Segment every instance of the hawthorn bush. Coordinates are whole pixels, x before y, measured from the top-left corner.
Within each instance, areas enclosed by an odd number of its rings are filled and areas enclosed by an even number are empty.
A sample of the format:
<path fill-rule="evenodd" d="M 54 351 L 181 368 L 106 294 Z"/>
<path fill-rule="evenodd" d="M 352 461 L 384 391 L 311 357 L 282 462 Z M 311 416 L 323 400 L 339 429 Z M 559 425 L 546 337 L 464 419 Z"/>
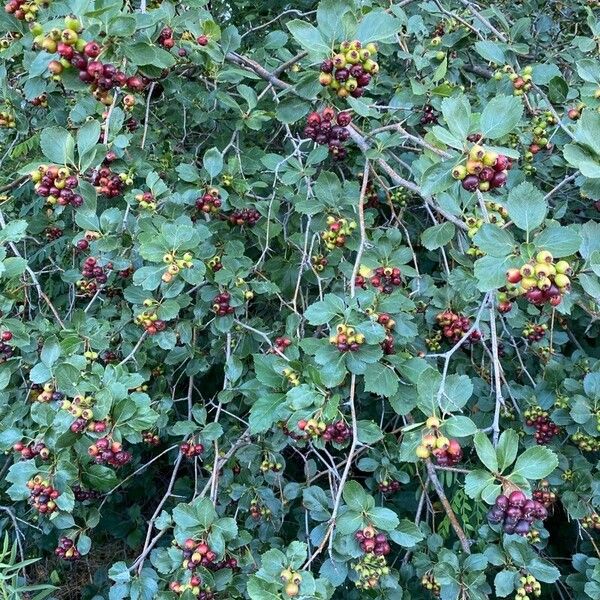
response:
<path fill-rule="evenodd" d="M 2 598 L 155 599 L 423 599 L 545 598 L 600 599 L 600 349 L 596 341 L 600 320 L 600 23 L 596 0 L 476 3 L 469 0 L 401 0 L 115 2 L 111 0 L 8 0 L 0 20 L 0 244 L 0 450 L 0 523 L 4 540 L 0 563 Z"/>

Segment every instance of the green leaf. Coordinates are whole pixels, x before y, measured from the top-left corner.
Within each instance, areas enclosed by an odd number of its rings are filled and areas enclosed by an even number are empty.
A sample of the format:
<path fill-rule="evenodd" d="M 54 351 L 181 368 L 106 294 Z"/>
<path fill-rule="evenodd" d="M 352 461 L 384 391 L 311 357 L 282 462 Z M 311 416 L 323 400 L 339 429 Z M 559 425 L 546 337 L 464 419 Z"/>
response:
<path fill-rule="evenodd" d="M 507 60 L 503 48 L 498 43 L 486 40 L 481 40 L 474 44 L 475 49 L 479 55 L 487 61 L 495 63 L 498 65 L 506 64 Z"/>
<path fill-rule="evenodd" d="M 469 418 L 461 415 L 454 415 L 443 422 L 443 429 L 446 435 L 452 437 L 465 437 L 473 435 L 477 432 L 478 429 L 474 422 Z"/>
<path fill-rule="evenodd" d="M 374 501 L 372 497 L 368 495 L 360 483 L 356 481 L 350 480 L 344 485 L 343 496 L 344 501 L 350 510 L 361 512 L 370 512 L 374 505 Z"/>
<path fill-rule="evenodd" d="M 593 59 L 583 59 L 578 61 L 577 61 L 576 65 L 578 74 L 583 80 L 588 82 L 593 83 L 600 85 L 600 66 L 597 60 Z"/>
<path fill-rule="evenodd" d="M 419 542 L 425 538 L 423 534 L 415 523 L 406 519 L 402 519 L 396 529 L 390 532 L 389 537 L 396 543 L 406 548 L 412 548 Z"/>
<path fill-rule="evenodd" d="M 203 160 L 203 166 L 211 178 L 211 179 L 215 177 L 220 174 L 223 169 L 223 157 L 220 151 L 215 147 L 214 147 L 207 150 L 204 155 Z"/>
<path fill-rule="evenodd" d="M 321 33 L 313 25 L 297 19 L 289 22 L 286 25 L 288 29 L 297 42 L 306 50 L 312 53 L 318 54 L 324 57 L 330 54 L 330 48 L 321 35 Z"/>
<path fill-rule="evenodd" d="M 501 597 L 505 597 L 509 595 L 514 591 L 515 587 L 516 572 L 513 570 L 504 570 L 496 574 L 494 582 L 496 596 Z"/>
<path fill-rule="evenodd" d="M 95 120 L 89 120 L 77 131 L 77 147 L 80 160 L 89 151 L 96 146 L 99 140 L 101 132 L 101 126 L 99 122 Z"/>
<path fill-rule="evenodd" d="M 305 317 L 311 325 L 322 325 L 327 323 L 332 320 L 335 316 L 342 314 L 345 307 L 342 300 L 338 297 L 332 294 L 326 294 L 323 301 L 319 301 L 308 307 L 304 314 Z"/>
<path fill-rule="evenodd" d="M 394 370 L 380 363 L 377 363 L 370 366 L 365 373 L 364 378 L 365 391 L 373 393 L 382 396 L 389 397 L 393 395 L 397 392 L 399 379 Z"/>
<path fill-rule="evenodd" d="M 541 479 L 548 476 L 558 465 L 558 459 L 554 452 L 548 448 L 543 446 L 535 446 L 527 449 L 518 457 L 514 468 L 513 473 L 527 479 L 534 480 Z"/>
<path fill-rule="evenodd" d="M 493 224 L 484 223 L 473 238 L 474 243 L 478 246 L 480 250 L 489 255 L 495 257 L 505 257 L 515 251 L 516 241 L 510 232 Z"/>
<path fill-rule="evenodd" d="M 399 524 L 399 519 L 395 512 L 390 509 L 382 507 L 375 507 L 369 512 L 369 517 L 374 527 L 379 530 L 389 532 L 395 529 Z"/>
<path fill-rule="evenodd" d="M 578 144 L 566 144 L 563 149 L 563 156 L 567 162 L 578 169 L 585 176 L 594 179 L 600 178 L 600 161 L 595 153 L 588 149 Z"/>
<path fill-rule="evenodd" d="M 382 9 L 376 9 L 369 12 L 360 22 L 355 37 L 363 43 L 387 40 L 394 37 L 401 29 L 402 25 L 401 21 Z"/>
<path fill-rule="evenodd" d="M 519 442 L 519 438 L 516 432 L 511 429 L 506 429 L 500 436 L 496 451 L 498 459 L 500 473 L 504 472 L 509 466 L 513 464 L 518 452 Z"/>
<path fill-rule="evenodd" d="M 363 444 L 367 445 L 375 443 L 383 438 L 383 433 L 377 424 L 372 421 L 362 420 L 357 421 L 357 436 L 359 441 Z"/>
<path fill-rule="evenodd" d="M 446 98 L 442 101 L 441 108 L 446 124 L 449 129 L 459 140 L 464 141 L 469 133 L 471 120 L 471 107 L 468 98 L 464 95 L 459 95 Z"/>
<path fill-rule="evenodd" d="M 253 434 L 266 432 L 273 424 L 279 420 L 279 412 L 285 404 L 285 396 L 282 394 L 264 393 L 255 401 L 251 408 L 249 421 L 251 432 Z"/>
<path fill-rule="evenodd" d="M 40 148 L 48 160 L 58 165 L 66 165 L 74 163 L 74 155 L 75 141 L 69 132 L 65 129 L 61 127 L 51 127 L 43 130 L 40 136 Z"/>
<path fill-rule="evenodd" d="M 535 237 L 533 240 L 537 249 L 550 251 L 555 258 L 560 258 L 570 256 L 578 251 L 582 241 L 579 233 L 574 226 L 565 227 L 557 225 L 547 228 Z"/>
<path fill-rule="evenodd" d="M 492 472 L 498 472 L 499 468 L 496 452 L 492 444 L 486 434 L 482 432 L 477 432 L 474 437 L 474 444 L 477 455 L 484 465 Z"/>
<path fill-rule="evenodd" d="M 541 225 L 546 215 L 547 209 L 547 204 L 542 193 L 529 182 L 525 182 L 510 190 L 505 206 L 508 211 L 510 219 L 514 222 L 517 227 L 529 233 Z"/>
<path fill-rule="evenodd" d="M 354 7 L 353 3 L 349 0 L 321 0 L 318 5 L 317 14 L 317 21 L 319 30 L 327 42 L 331 44 L 346 37 L 345 19 Z"/>
<path fill-rule="evenodd" d="M 446 222 L 432 226 L 427 229 L 422 233 L 421 238 L 422 244 L 429 250 L 434 250 L 444 246 L 450 242 L 455 237 L 455 225 L 447 221 Z"/>
<path fill-rule="evenodd" d="M 536 557 L 527 564 L 527 570 L 538 580 L 545 583 L 553 583 L 559 579 L 561 574 L 559 569 L 547 560 L 539 557 Z"/>
<path fill-rule="evenodd" d="M 428 168 L 423 174 L 421 178 L 421 185 L 422 193 L 426 196 L 430 196 L 441 193 L 451 187 L 456 182 L 452 176 L 452 171 L 455 164 L 455 160 L 446 160 L 435 164 Z"/>
<path fill-rule="evenodd" d="M 523 113 L 523 104 L 521 100 L 514 96 L 497 96 L 487 104 L 482 113 L 480 123 L 480 128 L 484 138 L 493 139 L 497 139 L 503 137 L 512 131 L 520 121 Z"/>

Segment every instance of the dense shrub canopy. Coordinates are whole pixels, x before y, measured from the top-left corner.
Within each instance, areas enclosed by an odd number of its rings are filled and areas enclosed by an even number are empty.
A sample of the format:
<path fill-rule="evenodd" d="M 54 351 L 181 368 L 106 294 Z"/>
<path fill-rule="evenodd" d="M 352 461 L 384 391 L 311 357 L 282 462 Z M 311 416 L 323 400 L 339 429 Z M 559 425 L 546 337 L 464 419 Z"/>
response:
<path fill-rule="evenodd" d="M 600 318 L 600 18 L 597 1 L 360 0 L 128 2 L 109 0 L 9 0 L 0 18 L 0 444 L 0 527 L 7 543 L 0 557 L 2 598 L 159 599 L 423 599 L 600 599 L 600 349 L 597 342 Z"/>

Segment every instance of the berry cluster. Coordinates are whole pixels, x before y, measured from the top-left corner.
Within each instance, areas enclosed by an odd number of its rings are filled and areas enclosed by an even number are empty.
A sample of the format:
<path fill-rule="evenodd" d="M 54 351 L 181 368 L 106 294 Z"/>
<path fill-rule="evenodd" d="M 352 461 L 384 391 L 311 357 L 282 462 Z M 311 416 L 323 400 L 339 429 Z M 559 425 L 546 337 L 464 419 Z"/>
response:
<path fill-rule="evenodd" d="M 535 116 L 532 121 L 532 141 L 528 149 L 524 156 L 526 160 L 530 160 L 541 150 L 549 147 L 548 127 L 552 126 L 557 124 L 557 120 L 551 111 L 547 111 Z"/>
<path fill-rule="evenodd" d="M 234 313 L 235 308 L 230 305 L 231 295 L 227 290 L 216 295 L 213 299 L 213 303 L 212 308 L 217 316 L 224 316 L 229 315 Z"/>
<path fill-rule="evenodd" d="M 524 412 L 525 422 L 527 426 L 535 428 L 534 436 L 538 445 L 544 445 L 550 442 L 552 438 L 560 433 L 560 427 L 551 421 L 549 417 L 549 413 L 538 406 L 536 406 L 528 409 Z"/>
<path fill-rule="evenodd" d="M 264 456 L 266 457 L 261 461 L 260 467 L 260 471 L 264 474 L 270 471 L 275 472 L 280 472 L 283 467 L 282 463 L 272 461 L 268 456 Z"/>
<path fill-rule="evenodd" d="M 351 42 L 347 41 L 342 42 L 331 58 L 327 59 L 321 64 L 319 80 L 322 86 L 327 87 L 336 92 L 338 97 L 344 98 L 350 95 L 355 98 L 361 97 L 364 93 L 371 80 L 372 76 L 377 74 L 379 70 L 379 65 L 374 59 L 377 52 L 377 46 L 372 43 L 368 44 L 363 48 L 360 41 L 356 40 Z"/>
<path fill-rule="evenodd" d="M 162 276 L 162 281 L 169 284 L 179 273 L 183 269 L 193 268 L 193 255 L 189 252 L 184 253 L 180 258 L 173 252 L 166 253 L 163 257 L 163 262 L 168 265 L 167 269 Z"/>
<path fill-rule="evenodd" d="M 93 171 L 90 177 L 90 182 L 95 186 L 97 191 L 99 194 L 108 198 L 113 198 L 122 194 L 126 181 L 128 177 L 126 173 L 119 174 L 112 171 L 106 162 L 98 169 Z"/>
<path fill-rule="evenodd" d="M 504 314 L 508 313 L 512 310 L 513 304 L 510 296 L 504 288 L 498 292 L 497 299 L 497 309 L 499 313 Z"/>
<path fill-rule="evenodd" d="M 170 49 L 174 47 L 175 43 L 174 39 L 173 34 L 174 33 L 172 28 L 167 26 L 160 31 L 159 36 L 157 40 L 158 44 L 166 49 Z"/>
<path fill-rule="evenodd" d="M 221 260 L 219 256 L 215 256 L 210 259 L 209 258 L 208 264 L 209 268 L 214 272 L 216 272 L 222 269 L 223 267 Z"/>
<path fill-rule="evenodd" d="M 88 453 L 94 460 L 98 464 L 106 464 L 118 468 L 126 464 L 132 460 L 132 454 L 124 450 L 121 443 L 113 441 L 106 437 L 99 439 L 88 448 Z"/>
<path fill-rule="evenodd" d="M 285 368 L 282 373 L 285 378 L 289 383 L 290 385 L 294 386 L 298 386 L 300 383 L 300 378 L 298 372 L 290 368 Z"/>
<path fill-rule="evenodd" d="M 582 432 L 579 431 L 571 436 L 571 439 L 576 446 L 581 450 L 587 452 L 595 452 L 600 451 L 600 440 Z"/>
<path fill-rule="evenodd" d="M 371 553 L 367 553 L 356 562 L 352 564 L 352 567 L 360 577 L 355 584 L 356 588 L 366 590 L 378 588 L 380 578 L 389 574 L 390 570 L 386 562 L 385 556 L 379 556 Z"/>
<path fill-rule="evenodd" d="M 542 504 L 549 510 L 554 504 L 557 498 L 555 493 L 549 488 L 549 483 L 546 479 L 539 482 L 539 488 L 533 491 L 532 495 L 533 499 Z"/>
<path fill-rule="evenodd" d="M 272 512 L 269 508 L 261 506 L 258 500 L 255 499 L 250 502 L 249 512 L 251 517 L 256 520 L 260 520 L 262 518 L 266 518 L 270 517 Z"/>
<path fill-rule="evenodd" d="M 154 196 L 151 192 L 144 192 L 135 195 L 135 199 L 138 203 L 139 207 L 142 209 L 153 211 L 156 209 L 157 205 L 156 200 Z"/>
<path fill-rule="evenodd" d="M 379 205 L 379 195 L 377 190 L 375 186 L 371 180 L 368 180 L 366 185 L 365 192 L 364 205 L 368 208 L 377 208 Z M 362 173 L 359 177 L 359 182 L 362 189 Z"/>
<path fill-rule="evenodd" d="M 64 394 L 56 390 L 54 384 L 50 382 L 46 382 L 41 388 L 36 387 L 32 387 L 32 396 L 34 400 L 38 402 L 45 403 L 53 401 L 60 401 L 64 399 Z"/>
<path fill-rule="evenodd" d="M 355 533 L 355 537 L 362 551 L 366 553 L 371 553 L 377 556 L 386 556 L 392 551 L 386 533 L 378 533 L 375 528 L 370 525 Z"/>
<path fill-rule="evenodd" d="M 371 285 L 379 292 L 389 294 L 393 292 L 395 288 L 402 285 L 401 268 L 388 266 L 386 267 L 380 266 L 375 269 L 373 274 L 370 279 Z"/>
<path fill-rule="evenodd" d="M 488 522 L 493 525 L 502 525 L 503 531 L 508 534 L 514 533 L 524 536 L 528 533 L 534 520 L 544 520 L 548 514 L 547 510 L 544 505 L 534 500 L 528 499 L 522 491 L 516 490 L 511 493 L 510 496 L 502 495 L 498 496 L 493 507 L 489 511 L 487 515 Z"/>
<path fill-rule="evenodd" d="M 300 585 L 302 581 L 302 578 L 299 572 L 295 571 L 290 568 L 287 568 L 281 571 L 280 576 L 281 581 L 285 584 L 284 593 L 289 597 L 294 597 L 300 594 Z"/>
<path fill-rule="evenodd" d="M 313 268 L 318 272 L 322 272 L 328 264 L 328 259 L 321 254 L 311 256 L 311 260 Z"/>
<path fill-rule="evenodd" d="M 182 549 L 184 559 L 182 565 L 184 569 L 193 570 L 200 566 L 207 568 L 211 568 L 217 556 L 215 552 L 210 547 L 208 543 L 204 540 L 197 541 L 193 539 L 189 538 L 184 542 Z"/>
<path fill-rule="evenodd" d="M 70 430 L 74 433 L 82 433 L 86 431 L 94 433 L 104 433 L 108 429 L 109 425 L 109 420 L 105 420 L 97 421 L 89 420 L 82 416 L 76 418 L 70 426 Z"/>
<path fill-rule="evenodd" d="M 43 442 L 33 442 L 33 441 L 26 445 L 24 442 L 18 442 L 13 445 L 13 450 L 21 454 L 22 459 L 26 460 L 34 458 L 38 456 L 43 460 L 47 460 L 50 455 L 50 451 Z"/>
<path fill-rule="evenodd" d="M 220 209 L 222 205 L 222 201 L 220 193 L 218 189 L 214 187 L 211 187 L 201 196 L 196 199 L 195 205 L 198 210 L 204 213 L 217 213 Z"/>
<path fill-rule="evenodd" d="M 98 264 L 98 259 L 91 257 L 85 259 L 81 272 L 83 277 L 84 278 L 77 281 L 76 285 L 81 295 L 90 297 L 94 295 L 100 286 L 104 285 L 108 279 L 108 275 L 107 271 L 112 268 L 112 263 L 107 263 L 107 265 L 103 267 Z"/>
<path fill-rule="evenodd" d="M 466 164 L 455 167 L 452 172 L 453 178 L 461 181 L 462 186 L 466 191 L 473 192 L 477 190 L 484 192 L 504 186 L 507 179 L 507 171 L 511 169 L 512 163 L 510 159 L 504 155 L 490 151 L 486 151 L 481 145 L 475 145 L 470 150 Z"/>
<path fill-rule="evenodd" d="M 438 116 L 432 105 L 427 104 L 423 108 L 423 113 L 420 119 L 420 123 L 423 125 L 434 124 L 438 124 Z"/>
<path fill-rule="evenodd" d="M 14 116 L 11 112 L 7 111 L 0 111 L 0 128 L 15 128 L 16 124 L 16 121 Z"/>
<path fill-rule="evenodd" d="M 142 432 L 142 441 L 146 444 L 150 446 L 155 446 L 160 444 L 160 438 L 158 434 L 151 431 Z"/>
<path fill-rule="evenodd" d="M 157 333 L 165 330 L 166 326 L 166 322 L 158 318 L 158 315 L 154 311 L 149 310 L 139 313 L 134 319 L 135 324 L 142 325 L 148 335 L 152 336 L 157 334 Z"/>
<path fill-rule="evenodd" d="M 522 334 L 528 341 L 533 343 L 539 341 L 544 338 L 548 329 L 547 323 L 546 325 L 545 323 L 540 325 L 536 324 L 528 324 L 523 330 Z"/>
<path fill-rule="evenodd" d="M 12 340 L 13 336 L 12 332 L 5 330 L 0 335 L 0 364 L 10 359 L 14 354 L 14 348 L 8 343 Z"/>
<path fill-rule="evenodd" d="M 180 445 L 180 450 L 183 455 L 188 458 L 193 458 L 201 455 L 204 451 L 204 446 L 200 443 L 196 443 L 194 439 L 192 439 L 186 442 L 185 442 Z"/>
<path fill-rule="evenodd" d="M 508 218 L 508 212 L 502 204 L 487 200 L 484 203 L 487 213 L 487 218 L 490 223 L 500 226 L 504 225 Z M 465 217 L 464 221 L 468 228 L 467 233 L 470 238 L 474 237 L 484 223 L 484 219 L 474 214 L 470 214 Z"/>
<path fill-rule="evenodd" d="M 587 529 L 591 529 L 600 530 L 600 515 L 594 512 L 590 515 L 586 516 L 581 520 L 581 524 L 583 528 Z"/>
<path fill-rule="evenodd" d="M 383 480 L 378 484 L 378 489 L 381 493 L 386 494 L 391 494 L 395 493 L 399 491 L 401 486 L 400 482 L 396 480 L 387 478 Z"/>
<path fill-rule="evenodd" d="M 214 593 L 208 588 L 201 588 L 202 581 L 200 577 L 194 574 L 187 583 L 182 583 L 175 581 L 171 581 L 169 584 L 169 589 L 175 593 L 181 595 L 189 591 L 192 595 L 192 596 L 198 600 L 214 600 Z"/>
<path fill-rule="evenodd" d="M 92 420 L 93 416 L 92 407 L 94 403 L 94 398 L 90 396 L 80 395 L 74 397 L 72 401 L 67 400 L 63 400 L 61 404 L 61 408 L 67 411 L 77 418 L 82 418 L 86 421 Z"/>
<path fill-rule="evenodd" d="M 435 578 L 433 574 L 430 573 L 423 576 L 421 580 L 421 583 L 423 587 L 431 592 L 434 597 L 439 597 L 441 592 L 441 587 L 439 583 Z"/>
<path fill-rule="evenodd" d="M 48 106 L 48 97 L 46 93 L 44 93 L 39 96 L 33 98 L 30 102 L 33 106 L 39 106 L 43 108 L 47 108 Z"/>
<path fill-rule="evenodd" d="M 336 444 L 343 444 L 351 438 L 351 429 L 345 421 L 339 420 L 329 424 L 315 419 L 310 419 L 306 421 L 302 420 L 298 422 L 298 428 L 305 433 L 308 438 L 320 438 L 326 442 L 330 441 Z"/>
<path fill-rule="evenodd" d="M 71 171 L 68 167 L 59 167 L 55 165 L 46 166 L 42 165 L 30 174 L 31 178 L 35 185 L 35 191 L 38 196 L 46 198 L 46 202 L 51 206 L 58 205 L 65 206 L 69 204 L 75 208 L 83 206 L 83 199 L 81 195 L 75 193 L 74 190 L 78 185 L 78 178 Z"/>
<path fill-rule="evenodd" d="M 58 227 L 47 227 L 44 232 L 45 238 L 49 241 L 54 241 L 60 238 L 63 234 L 63 230 Z"/>
<path fill-rule="evenodd" d="M 365 343 L 365 337 L 362 333 L 357 333 L 355 329 L 345 324 L 339 324 L 336 328 L 336 334 L 329 337 L 330 344 L 336 346 L 340 352 L 354 351 L 358 351 L 361 345 Z"/>
<path fill-rule="evenodd" d="M 422 441 L 416 449 L 416 456 L 421 459 L 426 459 L 433 455 L 436 459 L 437 463 L 442 466 L 452 466 L 458 463 L 462 459 L 463 453 L 461 446 L 455 439 L 450 439 L 441 434 L 439 430 L 441 423 L 437 417 L 429 417 L 426 422 L 426 427 L 431 431 L 422 437 Z"/>
<path fill-rule="evenodd" d="M 51 485 L 49 481 L 40 475 L 36 475 L 25 484 L 30 491 L 29 504 L 41 514 L 50 514 L 58 508 L 55 501 L 61 494 Z"/>
<path fill-rule="evenodd" d="M 75 500 L 79 502 L 84 502 L 90 500 L 94 500 L 98 499 L 102 497 L 102 493 L 95 490 L 84 490 L 81 486 L 77 484 L 72 486 L 72 490 L 74 494 Z"/>
<path fill-rule="evenodd" d="M 527 574 L 520 577 L 519 582 L 520 586 L 517 590 L 515 597 L 515 600 L 530 600 L 531 597 L 541 597 L 541 585 L 535 577 L 529 574 Z"/>
<path fill-rule="evenodd" d="M 277 337 L 274 342 L 274 347 L 267 352 L 272 353 L 277 353 L 281 354 L 285 353 L 287 348 L 292 345 L 292 340 L 287 337 Z"/>
<path fill-rule="evenodd" d="M 40 9 L 41 8 L 47 8 L 50 4 L 50 0 L 9 0 L 4 8 L 6 13 L 11 14 L 18 20 L 23 20 L 27 22 L 31 22 L 35 20 Z"/>
<path fill-rule="evenodd" d="M 259 212 L 254 208 L 246 208 L 233 211 L 226 219 L 231 225 L 240 226 L 246 225 L 252 227 L 258 222 L 261 216 Z"/>
<path fill-rule="evenodd" d="M 55 555 L 64 560 L 70 561 L 74 561 L 78 560 L 81 556 L 73 541 L 66 537 L 60 537 L 57 548 L 55 550 Z"/>
<path fill-rule="evenodd" d="M 398 205 L 401 207 L 406 207 L 407 203 L 411 196 L 410 192 L 404 188 L 398 188 L 390 194 L 390 199 L 393 203 Z"/>
<path fill-rule="evenodd" d="M 327 229 L 321 233 L 321 236 L 327 249 L 331 251 L 337 247 L 340 248 L 345 245 L 347 237 L 356 229 L 357 225 L 355 221 L 349 221 L 344 218 L 337 218 L 331 215 L 327 216 Z"/>
<path fill-rule="evenodd" d="M 344 143 L 350 138 L 350 133 L 347 128 L 351 121 L 351 115 L 347 112 L 342 112 L 336 113 L 333 108 L 327 107 L 320 112 L 313 112 L 308 115 L 306 125 L 304 129 L 304 134 L 315 142 L 320 145 L 327 145 L 329 149 L 329 153 L 337 160 L 341 160 L 345 158 L 347 153 Z"/>
<path fill-rule="evenodd" d="M 371 319 L 375 320 L 379 324 L 383 326 L 386 332 L 386 336 L 381 345 L 384 355 L 391 355 L 395 353 L 394 339 L 392 333 L 395 328 L 395 322 L 388 313 L 379 313 L 381 314 L 371 313 Z"/>
<path fill-rule="evenodd" d="M 443 337 L 454 344 L 460 341 L 471 328 L 472 324 L 470 318 L 452 311 L 448 309 L 436 315 L 436 321 L 438 326 L 441 330 Z M 467 345 L 471 343 L 478 342 L 481 338 L 481 333 L 477 330 L 473 330 L 465 341 Z"/>

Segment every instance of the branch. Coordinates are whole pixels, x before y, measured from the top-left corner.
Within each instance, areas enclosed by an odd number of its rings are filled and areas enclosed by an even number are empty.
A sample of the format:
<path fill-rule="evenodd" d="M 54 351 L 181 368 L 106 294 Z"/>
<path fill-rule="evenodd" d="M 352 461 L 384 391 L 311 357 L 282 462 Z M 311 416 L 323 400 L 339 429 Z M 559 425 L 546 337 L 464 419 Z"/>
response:
<path fill-rule="evenodd" d="M 25 175 L 3 186 L 0 186 L 0 193 L 5 193 L 3 192 L 9 191 L 19 186 L 24 183 L 31 178 L 30 177 L 29 175 Z"/>

